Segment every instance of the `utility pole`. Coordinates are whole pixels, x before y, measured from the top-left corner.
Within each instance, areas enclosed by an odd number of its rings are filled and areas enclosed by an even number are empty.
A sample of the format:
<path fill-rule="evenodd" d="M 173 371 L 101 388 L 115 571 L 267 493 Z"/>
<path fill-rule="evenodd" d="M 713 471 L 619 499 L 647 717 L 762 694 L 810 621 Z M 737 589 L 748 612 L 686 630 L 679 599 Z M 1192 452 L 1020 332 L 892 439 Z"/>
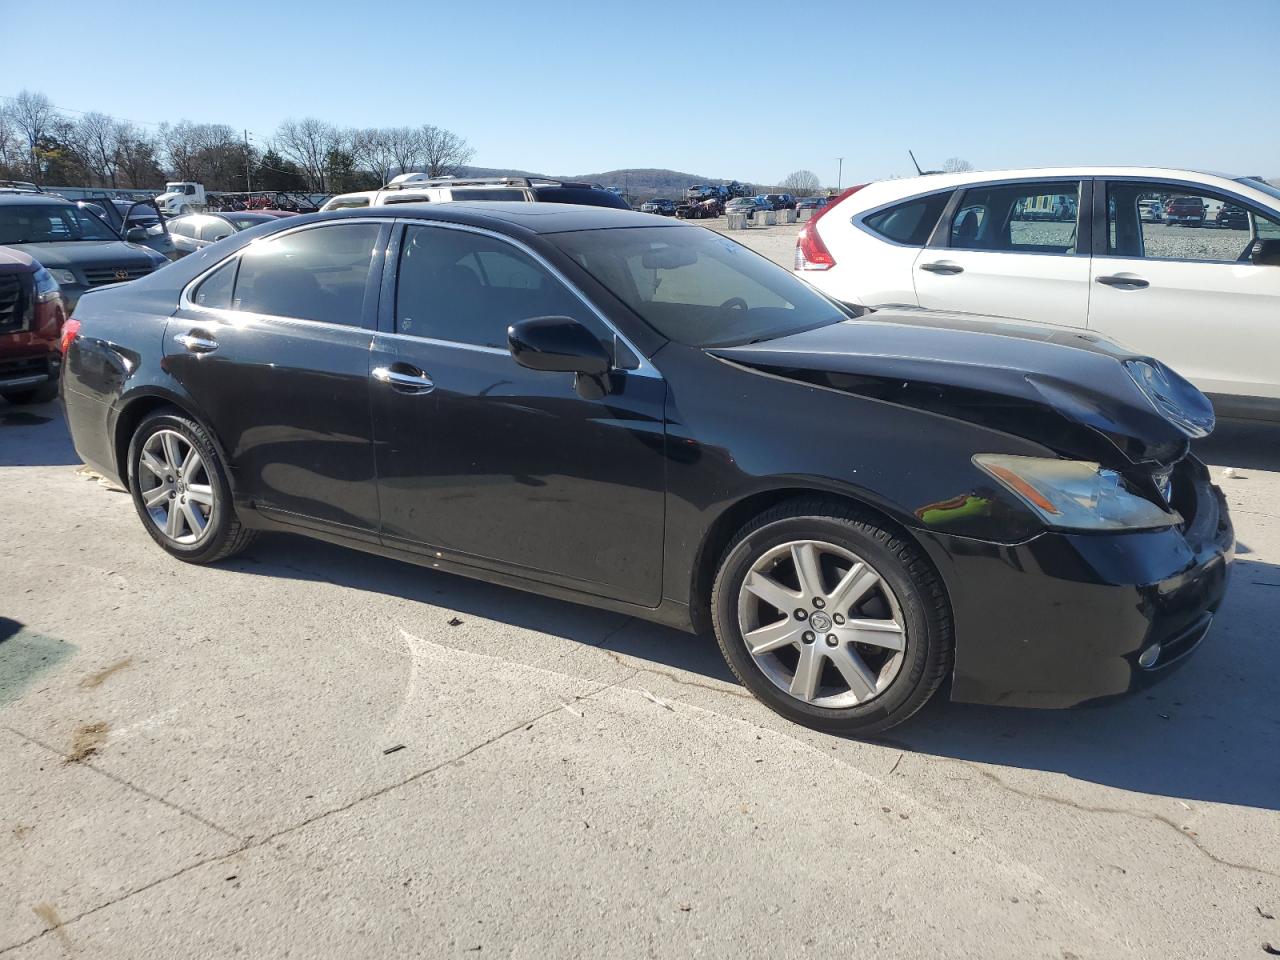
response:
<path fill-rule="evenodd" d="M 838 165 L 837 190 L 837 194 L 841 192 L 842 180 L 842 171 L 843 157 L 837 157 Z"/>
<path fill-rule="evenodd" d="M 251 177 L 252 155 L 250 144 L 250 137 L 246 128 L 244 132 L 245 157 L 246 167 L 246 192 L 252 192 L 252 181 Z"/>

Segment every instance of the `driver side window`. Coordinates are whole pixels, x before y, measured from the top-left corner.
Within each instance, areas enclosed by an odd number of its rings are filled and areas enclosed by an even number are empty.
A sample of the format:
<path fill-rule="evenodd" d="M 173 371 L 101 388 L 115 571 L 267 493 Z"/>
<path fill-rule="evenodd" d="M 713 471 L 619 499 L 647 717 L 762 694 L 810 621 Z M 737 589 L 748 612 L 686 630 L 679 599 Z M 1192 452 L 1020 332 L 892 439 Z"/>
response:
<path fill-rule="evenodd" d="M 1114 182 L 1107 185 L 1108 255 L 1135 258 L 1231 263 L 1239 261 L 1251 247 L 1256 225 L 1258 237 L 1280 236 L 1280 225 L 1233 200 L 1210 192 L 1157 183 Z"/>

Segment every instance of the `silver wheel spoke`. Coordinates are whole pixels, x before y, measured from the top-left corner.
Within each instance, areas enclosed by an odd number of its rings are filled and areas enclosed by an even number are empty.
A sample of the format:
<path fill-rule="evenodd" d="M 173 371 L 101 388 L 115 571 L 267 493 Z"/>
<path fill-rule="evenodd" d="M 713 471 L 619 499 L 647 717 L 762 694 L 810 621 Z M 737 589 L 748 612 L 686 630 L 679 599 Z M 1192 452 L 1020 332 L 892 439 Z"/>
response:
<path fill-rule="evenodd" d="M 880 582 L 878 574 L 864 563 L 858 561 L 848 572 L 832 592 L 829 598 L 829 608 L 834 611 L 846 611 L 864 599 Z"/>
<path fill-rule="evenodd" d="M 212 508 L 213 502 L 213 495 L 211 485 L 205 484 L 188 484 L 186 490 L 186 494 L 189 501 L 193 501 L 207 507 Z"/>
<path fill-rule="evenodd" d="M 801 603 L 802 595 L 792 591 L 776 581 L 756 571 L 752 571 L 745 580 L 743 588 L 768 604 L 785 613 L 792 611 Z"/>
<path fill-rule="evenodd" d="M 149 509 L 153 509 L 167 501 L 168 497 L 168 488 L 162 484 L 150 490 L 141 492 L 144 503 Z"/>
<path fill-rule="evenodd" d="M 831 650 L 829 654 L 831 660 L 860 703 L 869 698 L 877 692 L 877 678 L 869 669 L 857 652 L 846 644 Z"/>
<path fill-rule="evenodd" d="M 184 479 L 189 478 L 192 474 L 201 464 L 201 459 L 194 445 L 192 445 L 188 450 L 180 468 Z"/>
<path fill-rule="evenodd" d="M 165 529 L 165 533 L 171 538 L 176 540 L 181 536 L 182 516 L 181 511 L 177 508 L 177 504 L 170 502 L 166 516 Z"/>
<path fill-rule="evenodd" d="M 198 538 L 203 531 L 207 523 L 204 517 L 195 506 L 192 502 L 181 502 L 181 507 L 182 513 L 193 536 Z"/>
<path fill-rule="evenodd" d="M 161 433 L 161 441 L 167 467 L 170 471 L 175 470 L 182 461 L 179 449 L 177 436 L 169 432 Z"/>
<path fill-rule="evenodd" d="M 141 452 L 140 460 L 140 464 L 145 467 L 153 474 L 157 477 L 163 480 L 166 475 L 164 465 L 149 451 L 145 449 Z"/>
<path fill-rule="evenodd" d="M 844 637 L 856 642 L 901 652 L 905 646 L 902 628 L 893 620 L 880 620 L 854 619 L 848 621 L 839 632 Z"/>
<path fill-rule="evenodd" d="M 814 543 L 797 543 L 791 545 L 791 552 L 802 596 L 807 599 L 825 596 L 825 592 L 817 548 Z"/>
<path fill-rule="evenodd" d="M 823 667 L 823 658 L 815 643 L 802 645 L 789 693 L 805 701 L 812 701 L 816 695 Z"/>
<path fill-rule="evenodd" d="M 758 655 L 800 642 L 805 627 L 803 623 L 789 617 L 782 620 L 746 633 L 743 637 L 752 655 Z"/>

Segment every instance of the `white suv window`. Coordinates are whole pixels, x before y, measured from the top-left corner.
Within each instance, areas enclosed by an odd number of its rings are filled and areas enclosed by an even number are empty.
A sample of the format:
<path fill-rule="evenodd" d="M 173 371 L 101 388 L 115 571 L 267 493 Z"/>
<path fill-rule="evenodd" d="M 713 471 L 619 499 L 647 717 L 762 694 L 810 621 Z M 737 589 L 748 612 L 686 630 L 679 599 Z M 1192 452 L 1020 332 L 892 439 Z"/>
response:
<path fill-rule="evenodd" d="M 1107 254 L 1111 256 L 1209 262 L 1235 262 L 1245 259 L 1255 237 L 1267 239 L 1280 237 L 1280 222 L 1236 200 L 1207 191 L 1167 184 L 1115 181 L 1107 185 Z"/>
<path fill-rule="evenodd" d="M 950 225 L 949 246 L 955 249 L 1027 253 L 1075 254 L 1077 247 L 1080 181 L 980 186 L 966 189 Z"/>

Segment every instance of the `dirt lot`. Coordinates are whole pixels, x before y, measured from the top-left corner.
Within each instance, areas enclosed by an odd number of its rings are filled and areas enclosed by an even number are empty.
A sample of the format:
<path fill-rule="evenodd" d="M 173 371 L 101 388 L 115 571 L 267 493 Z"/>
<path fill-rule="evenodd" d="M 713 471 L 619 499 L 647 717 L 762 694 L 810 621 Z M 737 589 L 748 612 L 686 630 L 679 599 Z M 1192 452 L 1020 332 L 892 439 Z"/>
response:
<path fill-rule="evenodd" d="M 957 707 L 940 700 L 881 742 L 860 742 L 808 732 L 771 715 L 731 680 L 712 640 L 287 536 L 266 537 L 239 559 L 207 570 L 174 562 L 150 542 L 127 497 L 80 473 L 57 406 L 20 409 L 0 406 L 0 958 L 406 957 L 705 957 L 1262 958 L 1280 939 L 1280 734 L 1275 675 L 1280 573 L 1280 432 L 1229 428 L 1204 454 L 1241 471 L 1226 481 L 1241 545 L 1231 593 L 1202 652 L 1150 694 L 1067 713 Z M 781 228 L 749 235 L 771 245 Z"/>

